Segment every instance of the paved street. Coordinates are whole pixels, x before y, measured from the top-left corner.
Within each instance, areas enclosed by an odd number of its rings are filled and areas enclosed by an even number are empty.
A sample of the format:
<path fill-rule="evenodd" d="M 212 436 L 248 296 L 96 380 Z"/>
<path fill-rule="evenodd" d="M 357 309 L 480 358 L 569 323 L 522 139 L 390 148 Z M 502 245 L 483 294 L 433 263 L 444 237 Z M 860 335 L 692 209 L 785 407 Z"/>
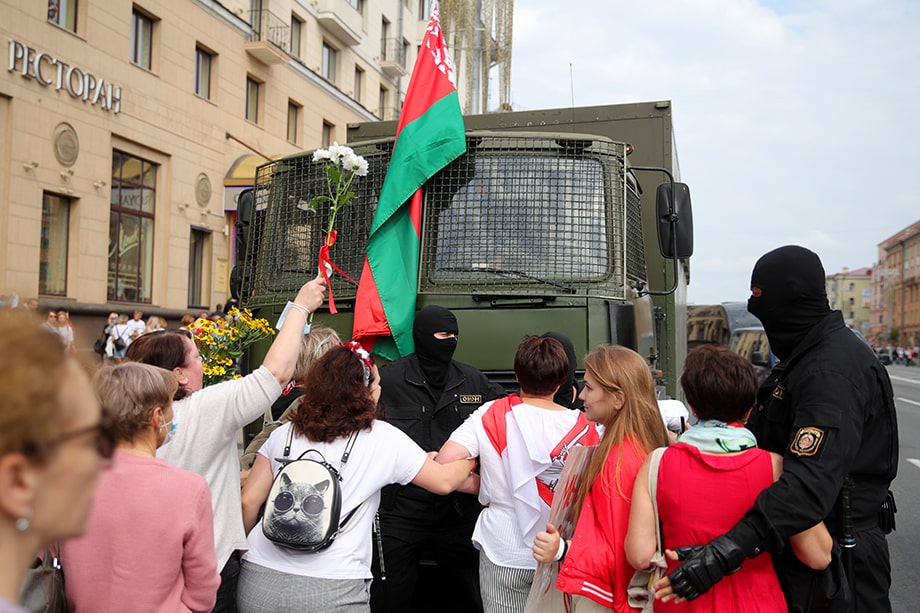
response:
<path fill-rule="evenodd" d="M 920 367 L 888 366 L 894 390 L 899 419 L 900 461 L 898 476 L 893 485 L 898 509 L 896 531 L 889 536 L 893 579 L 891 594 L 894 613 L 913 613 L 920 610 L 920 592 L 917 588 L 917 571 L 920 566 L 920 522 L 917 511 L 920 500 Z"/>

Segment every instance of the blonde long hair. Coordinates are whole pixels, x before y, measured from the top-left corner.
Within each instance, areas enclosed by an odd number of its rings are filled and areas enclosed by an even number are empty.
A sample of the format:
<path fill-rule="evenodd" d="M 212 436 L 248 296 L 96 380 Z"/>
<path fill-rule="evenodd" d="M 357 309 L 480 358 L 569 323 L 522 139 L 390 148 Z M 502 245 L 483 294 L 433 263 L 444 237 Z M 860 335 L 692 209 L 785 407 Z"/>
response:
<path fill-rule="evenodd" d="M 587 493 L 601 472 L 613 447 L 619 447 L 615 470 L 615 482 L 619 494 L 629 501 L 633 484 L 620 484 L 620 462 L 622 455 L 621 443 L 628 437 L 632 437 L 647 454 L 656 448 L 668 445 L 667 433 L 658 407 L 654 385 L 649 366 L 641 356 L 628 347 L 604 345 L 594 348 L 585 358 L 585 368 L 609 396 L 620 390 L 625 395 L 625 403 L 621 410 L 611 412 L 603 424 L 605 430 L 604 435 L 579 487 L 575 518 L 579 516 Z"/>

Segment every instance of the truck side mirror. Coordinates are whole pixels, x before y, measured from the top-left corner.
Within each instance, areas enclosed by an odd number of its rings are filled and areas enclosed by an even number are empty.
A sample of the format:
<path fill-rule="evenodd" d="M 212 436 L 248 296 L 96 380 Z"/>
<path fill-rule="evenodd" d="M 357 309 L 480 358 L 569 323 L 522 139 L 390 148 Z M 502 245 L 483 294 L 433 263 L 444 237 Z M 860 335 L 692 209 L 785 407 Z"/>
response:
<path fill-rule="evenodd" d="M 659 245 L 662 256 L 669 259 L 687 259 L 693 254 L 693 229 L 691 200 L 688 186 L 684 183 L 674 182 L 668 182 L 658 185 L 656 196 L 656 207 L 658 223 L 658 233 Z"/>

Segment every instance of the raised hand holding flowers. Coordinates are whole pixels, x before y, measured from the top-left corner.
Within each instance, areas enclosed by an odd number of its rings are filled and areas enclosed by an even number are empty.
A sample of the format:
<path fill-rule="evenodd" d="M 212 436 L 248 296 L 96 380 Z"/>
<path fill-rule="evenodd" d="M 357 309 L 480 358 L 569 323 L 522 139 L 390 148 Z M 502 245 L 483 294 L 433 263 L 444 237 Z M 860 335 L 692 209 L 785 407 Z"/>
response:
<path fill-rule="evenodd" d="M 319 268 L 329 290 L 329 305 L 330 313 L 336 313 L 331 284 L 328 279 L 334 269 L 355 285 L 358 284 L 332 262 L 329 255 L 330 248 L 334 245 L 337 233 L 334 229 L 335 220 L 338 212 L 352 201 L 356 194 L 350 189 L 355 176 L 366 176 L 368 171 L 368 163 L 362 156 L 356 155 L 351 148 L 334 142 L 328 149 L 317 149 L 313 155 L 313 161 L 325 163 L 326 179 L 328 195 L 320 195 L 313 198 L 309 204 L 308 209 L 315 212 L 320 204 L 329 203 L 330 211 L 324 242 L 319 254 Z"/>

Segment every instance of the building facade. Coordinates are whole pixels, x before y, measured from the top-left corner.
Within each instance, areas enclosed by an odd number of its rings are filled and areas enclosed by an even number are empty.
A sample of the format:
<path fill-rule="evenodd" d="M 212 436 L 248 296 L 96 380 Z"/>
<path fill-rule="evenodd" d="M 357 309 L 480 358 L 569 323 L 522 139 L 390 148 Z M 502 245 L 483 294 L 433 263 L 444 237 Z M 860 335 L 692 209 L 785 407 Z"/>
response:
<path fill-rule="evenodd" d="M 877 272 L 873 277 L 873 302 L 870 331 L 871 337 L 878 340 L 880 344 L 909 347 L 920 345 L 920 222 L 916 222 L 878 244 L 878 261 Z"/>
<path fill-rule="evenodd" d="M 0 37 L 7 59 L 0 85 L 0 293 L 39 298 L 43 308 L 66 308 L 73 314 L 80 348 L 91 346 L 103 317 L 111 311 L 166 315 L 172 322 L 183 313 L 196 313 L 227 301 L 234 251 L 236 194 L 252 183 L 255 168 L 264 161 L 345 140 L 347 123 L 396 118 L 427 22 L 430 0 L 134 0 L 51 0 L 47 3 L 0 0 Z M 79 334 L 81 318 L 88 329 Z"/>
<path fill-rule="evenodd" d="M 826 288 L 829 305 L 831 309 L 840 310 L 847 325 L 866 335 L 870 332 L 870 314 L 872 303 L 872 275 L 873 269 L 867 267 L 851 271 L 845 268 L 841 272 L 826 276 Z"/>

